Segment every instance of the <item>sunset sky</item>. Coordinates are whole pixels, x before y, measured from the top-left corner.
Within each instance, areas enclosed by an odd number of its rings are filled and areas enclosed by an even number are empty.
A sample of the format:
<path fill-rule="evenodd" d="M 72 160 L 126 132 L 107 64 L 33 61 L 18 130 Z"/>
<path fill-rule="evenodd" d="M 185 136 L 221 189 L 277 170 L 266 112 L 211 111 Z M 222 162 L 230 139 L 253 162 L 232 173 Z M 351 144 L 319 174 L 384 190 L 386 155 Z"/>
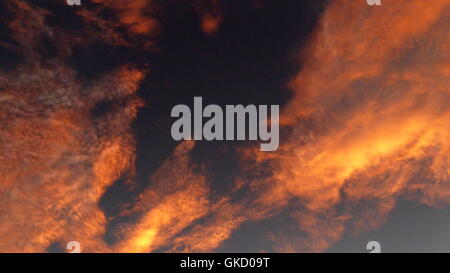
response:
<path fill-rule="evenodd" d="M 450 252 L 450 0 L 382 0 L 382 6 L 370 6 L 363 0 L 81 0 L 81 6 L 70 6 L 63 0 L 1 0 L 0 10 L 0 252 L 65 252 L 68 241 L 79 241 L 82 252 L 367 252 L 366 243 L 378 241 L 383 252 Z M 171 138 L 172 108 L 179 104 L 192 105 L 194 96 L 202 96 L 204 104 L 231 105 L 280 105 L 280 148 L 275 152 L 260 152 L 258 141 L 176 141 Z"/>

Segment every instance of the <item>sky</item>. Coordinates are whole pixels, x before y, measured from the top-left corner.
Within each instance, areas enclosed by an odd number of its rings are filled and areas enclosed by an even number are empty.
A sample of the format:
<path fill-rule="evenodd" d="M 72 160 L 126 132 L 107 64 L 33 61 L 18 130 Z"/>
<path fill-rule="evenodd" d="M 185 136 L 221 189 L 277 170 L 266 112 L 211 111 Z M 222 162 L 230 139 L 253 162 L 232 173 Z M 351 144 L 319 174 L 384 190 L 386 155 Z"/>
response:
<path fill-rule="evenodd" d="M 71 6 L 62 0 L 5 0 L 0 3 L 0 203 L 0 252 L 65 252 L 67 242 L 78 241 L 83 252 L 369 252 L 366 246 L 369 241 L 379 241 L 382 252 L 448 252 L 450 248 L 450 155 L 449 22 L 450 3 L 446 0 L 382 0 L 382 6 L 369 6 L 365 0 L 304 0 L 137 0 L 133 1 L 83 0 L 80 6 Z M 261 152 L 257 141 L 174 141 L 171 135 L 171 109 L 178 104 L 193 105 L 194 96 L 201 96 L 205 105 L 280 105 L 280 148 L 273 152 Z"/>

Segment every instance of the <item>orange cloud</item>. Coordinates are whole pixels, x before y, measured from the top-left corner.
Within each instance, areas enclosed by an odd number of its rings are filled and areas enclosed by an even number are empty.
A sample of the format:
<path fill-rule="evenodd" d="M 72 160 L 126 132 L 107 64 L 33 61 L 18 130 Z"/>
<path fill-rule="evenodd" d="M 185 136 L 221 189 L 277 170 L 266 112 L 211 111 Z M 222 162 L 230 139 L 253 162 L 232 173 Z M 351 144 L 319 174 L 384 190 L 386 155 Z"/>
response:
<path fill-rule="evenodd" d="M 244 222 L 276 217 L 285 210 L 292 220 L 279 230 L 270 230 L 268 236 L 277 251 L 323 251 L 339 240 L 347 230 L 356 234 L 381 226 L 400 197 L 437 207 L 447 206 L 450 199 L 449 168 L 450 104 L 449 25 L 450 5 L 447 0 L 437 0 L 432 3 L 420 0 L 383 0 L 383 7 L 370 7 L 363 1 L 333 0 L 325 11 L 313 36 L 299 56 L 302 68 L 291 80 L 292 98 L 281 116 L 286 134 L 279 150 L 274 153 L 262 153 L 251 150 L 242 150 L 242 177 L 237 178 L 234 189 L 217 199 L 211 198 L 207 176 L 192 165 L 189 159 L 194 142 L 182 143 L 150 178 L 150 186 L 121 214 L 137 216 L 116 230 L 117 242 L 108 246 L 103 239 L 109 222 L 98 204 L 105 191 L 127 173 L 133 181 L 135 148 L 131 125 L 143 103 L 136 93 L 146 71 L 125 65 L 97 79 L 81 81 L 66 61 L 74 46 L 87 44 L 100 39 L 113 44 L 135 45 L 142 35 L 151 35 L 159 28 L 153 13 L 157 10 L 152 1 L 97 1 L 97 10 L 79 11 L 87 26 L 73 37 L 60 29 L 47 27 L 45 18 L 50 13 L 20 0 L 8 0 L 8 7 L 14 16 L 8 23 L 15 44 L 1 44 L 23 54 L 24 62 L 11 70 L 0 71 L 0 151 L 0 216 L 0 252 L 44 252 L 51 244 L 81 241 L 83 252 L 146 252 L 164 249 L 170 251 L 215 251 Z M 203 11 L 203 31 L 214 34 L 222 20 L 212 1 L 213 12 Z M 57 57 L 46 61 L 37 50 L 44 34 L 57 44 Z M 119 19 L 115 22 L 98 16 L 97 11 L 110 8 Z M 112 106 L 99 116 L 95 114 L 96 107 L 104 103 Z"/>
<path fill-rule="evenodd" d="M 301 251 L 318 251 L 326 249 L 341 237 L 346 227 L 359 232 L 381 225 L 401 195 L 434 206 L 447 205 L 450 195 L 448 152 L 450 128 L 448 122 L 450 115 L 449 107 L 450 97 L 448 70 L 449 58 L 449 1 L 436 1 L 432 4 L 422 1 L 383 1 L 383 8 L 368 7 L 363 1 L 333 1 L 326 10 L 314 35 L 306 49 L 301 53 L 302 69 L 289 84 L 293 92 L 293 98 L 282 115 L 286 127 L 290 127 L 292 131 L 275 159 L 269 159 L 274 169 L 274 175 L 271 179 L 271 193 L 262 196 L 262 203 L 275 205 L 287 198 L 294 198 L 307 210 L 293 214 L 299 230 L 309 235 L 292 240 L 297 242 L 280 248 Z M 360 212 L 354 211 L 352 207 L 368 201 L 372 202 L 370 206 L 360 207 Z M 325 241 L 319 239 L 321 233 Z"/>

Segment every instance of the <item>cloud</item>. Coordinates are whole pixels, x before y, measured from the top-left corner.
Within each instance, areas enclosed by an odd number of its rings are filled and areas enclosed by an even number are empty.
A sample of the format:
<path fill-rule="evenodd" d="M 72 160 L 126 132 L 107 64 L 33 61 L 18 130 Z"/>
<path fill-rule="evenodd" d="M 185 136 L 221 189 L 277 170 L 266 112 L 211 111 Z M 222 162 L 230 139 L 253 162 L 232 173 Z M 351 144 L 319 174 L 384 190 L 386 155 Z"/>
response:
<path fill-rule="evenodd" d="M 12 30 L 11 41 L 0 44 L 18 53 L 25 59 L 13 68 L 0 71 L 0 181 L 0 252 L 44 252 L 51 244 L 79 240 L 83 252 L 215 251 L 245 222 L 279 218 L 283 212 L 289 219 L 283 227 L 266 230 L 275 251 L 323 251 L 339 240 L 345 232 L 359 233 L 382 226 L 400 197 L 437 207 L 447 206 L 450 199 L 449 179 L 450 127 L 449 55 L 449 1 L 383 0 L 382 8 L 366 6 L 365 1 L 331 1 L 308 44 L 297 56 L 301 68 L 289 84 L 293 95 L 281 115 L 284 137 L 279 150 L 273 153 L 262 153 L 252 149 L 241 149 L 241 171 L 232 190 L 217 198 L 212 198 L 207 174 L 190 160 L 194 142 L 181 143 L 150 178 L 150 185 L 118 214 L 132 217 L 113 232 L 117 241 L 109 246 L 103 239 L 109 228 L 109 221 L 98 204 L 105 191 L 121 178 L 127 177 L 131 186 L 134 182 L 136 148 L 131 125 L 143 103 L 136 93 L 147 71 L 127 63 L 94 79 L 82 80 L 67 62 L 74 48 L 100 41 L 113 45 L 153 47 L 160 28 L 159 8 L 153 1 L 111 2 L 96 0 L 96 4 L 78 13 L 83 23 L 77 31 L 48 26 L 47 19 L 51 12 L 19 0 L 8 0 L 7 7 L 12 16 L 6 25 Z M 223 20 L 218 1 L 200 2 L 192 4 L 201 15 L 202 29 L 206 34 L 215 34 Z M 56 46 L 54 58 L 45 58 L 42 54 L 43 36 Z"/>
<path fill-rule="evenodd" d="M 284 240 L 286 244 L 278 247 L 283 250 L 304 251 L 322 251 L 341 238 L 346 229 L 357 233 L 378 227 L 385 221 L 400 196 L 438 207 L 448 204 L 450 191 L 449 176 L 449 124 L 450 112 L 447 106 L 450 101 L 448 67 L 449 55 L 449 5 L 448 1 L 437 1 L 432 4 L 422 1 L 383 1 L 383 8 L 368 7 L 363 1 L 333 1 L 327 8 L 313 37 L 300 55 L 302 68 L 289 85 L 293 91 L 293 98 L 281 115 L 286 128 L 290 128 L 291 132 L 282 146 L 279 154 L 269 159 L 274 170 L 268 193 L 261 198 L 263 203 L 274 206 L 288 198 L 296 202 L 301 210 L 292 212 L 292 217 L 302 235 Z"/>

